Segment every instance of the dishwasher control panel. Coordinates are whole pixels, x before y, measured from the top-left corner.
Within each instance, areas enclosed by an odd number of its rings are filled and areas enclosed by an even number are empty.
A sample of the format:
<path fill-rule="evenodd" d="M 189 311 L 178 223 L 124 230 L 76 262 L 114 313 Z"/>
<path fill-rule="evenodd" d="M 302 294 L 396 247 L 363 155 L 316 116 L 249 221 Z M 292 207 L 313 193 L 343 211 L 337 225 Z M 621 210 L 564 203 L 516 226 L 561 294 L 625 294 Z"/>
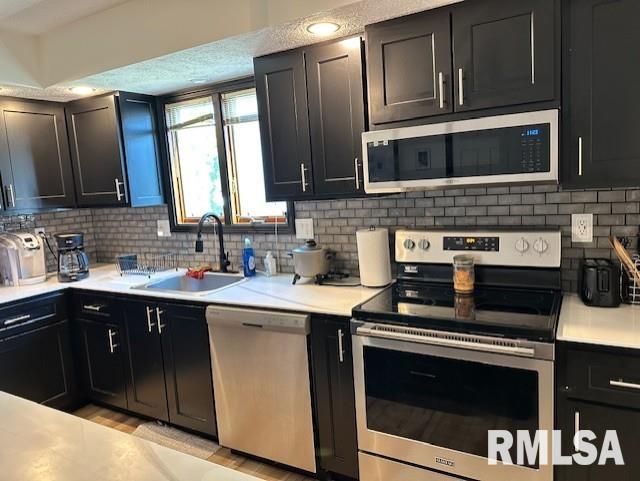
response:
<path fill-rule="evenodd" d="M 306 314 L 262 310 L 256 309 L 232 308 L 223 306 L 211 305 L 206 308 L 206 318 L 209 325 L 214 326 L 225 326 L 229 327 L 263 329 L 273 331 L 295 333 L 307 335 L 310 333 L 310 316 Z"/>

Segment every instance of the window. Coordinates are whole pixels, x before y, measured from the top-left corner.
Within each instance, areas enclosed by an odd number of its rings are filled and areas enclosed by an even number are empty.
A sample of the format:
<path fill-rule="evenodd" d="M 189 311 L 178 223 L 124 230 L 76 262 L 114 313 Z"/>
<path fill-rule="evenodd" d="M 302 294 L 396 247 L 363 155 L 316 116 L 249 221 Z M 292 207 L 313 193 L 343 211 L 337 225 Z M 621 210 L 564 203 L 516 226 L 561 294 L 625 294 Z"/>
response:
<path fill-rule="evenodd" d="M 168 159 L 173 195 L 173 228 L 179 230 L 185 230 L 195 225 L 204 213 L 213 212 L 220 216 L 225 225 L 234 226 L 240 230 L 244 229 L 267 228 L 276 224 L 291 224 L 288 213 L 291 209 L 287 202 L 266 202 L 256 95 L 255 89 L 245 87 L 238 90 L 214 91 L 183 100 L 179 98 L 166 100 L 164 105 L 168 148 Z"/>

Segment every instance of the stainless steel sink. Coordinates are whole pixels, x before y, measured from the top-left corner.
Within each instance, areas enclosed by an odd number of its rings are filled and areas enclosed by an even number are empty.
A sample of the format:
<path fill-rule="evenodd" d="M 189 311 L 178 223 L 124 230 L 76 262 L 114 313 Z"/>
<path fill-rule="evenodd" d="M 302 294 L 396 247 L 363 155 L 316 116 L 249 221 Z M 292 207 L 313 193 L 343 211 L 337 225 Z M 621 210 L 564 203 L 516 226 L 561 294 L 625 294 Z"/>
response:
<path fill-rule="evenodd" d="M 181 274 L 148 283 L 142 286 L 135 287 L 138 289 L 185 293 L 204 294 L 228 287 L 241 282 L 246 278 L 234 274 L 216 273 L 206 273 L 203 279 L 199 280 L 188 277 L 184 274 Z"/>

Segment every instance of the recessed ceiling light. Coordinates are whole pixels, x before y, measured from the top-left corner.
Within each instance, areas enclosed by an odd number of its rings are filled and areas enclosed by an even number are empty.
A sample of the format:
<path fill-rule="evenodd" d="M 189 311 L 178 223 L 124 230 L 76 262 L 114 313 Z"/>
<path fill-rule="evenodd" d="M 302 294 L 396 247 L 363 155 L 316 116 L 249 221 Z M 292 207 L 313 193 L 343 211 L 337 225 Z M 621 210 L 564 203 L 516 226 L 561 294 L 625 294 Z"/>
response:
<path fill-rule="evenodd" d="M 340 29 L 340 25 L 332 22 L 317 22 L 307 26 L 307 31 L 315 35 L 324 36 L 330 35 Z"/>
<path fill-rule="evenodd" d="M 195 79 L 190 79 L 190 82 L 194 84 L 203 84 L 207 82 L 207 80 L 203 78 L 193 78 Z"/>
<path fill-rule="evenodd" d="M 69 91 L 75 94 L 80 95 L 87 95 L 92 93 L 95 92 L 95 89 L 87 86 L 78 86 L 70 88 L 69 87 Z"/>

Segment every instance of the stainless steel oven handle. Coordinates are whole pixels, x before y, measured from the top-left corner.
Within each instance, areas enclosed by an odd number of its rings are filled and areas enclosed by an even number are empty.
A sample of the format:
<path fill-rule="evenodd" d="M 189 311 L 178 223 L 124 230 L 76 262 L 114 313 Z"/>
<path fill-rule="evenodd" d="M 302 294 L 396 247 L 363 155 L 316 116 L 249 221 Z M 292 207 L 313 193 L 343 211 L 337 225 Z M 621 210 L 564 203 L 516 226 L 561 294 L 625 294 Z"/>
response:
<path fill-rule="evenodd" d="M 535 349 L 528 347 L 508 346 L 496 344 L 491 344 L 486 342 L 468 341 L 459 339 L 416 335 L 406 333 L 394 332 L 380 332 L 366 326 L 359 326 L 356 331 L 357 334 L 370 337 L 433 345 L 494 353 L 515 355 L 522 357 L 535 358 Z"/>
<path fill-rule="evenodd" d="M 610 386 L 615 387 L 625 388 L 637 390 L 640 390 L 640 384 L 632 383 L 625 382 L 621 380 L 610 380 L 609 382 Z"/>

